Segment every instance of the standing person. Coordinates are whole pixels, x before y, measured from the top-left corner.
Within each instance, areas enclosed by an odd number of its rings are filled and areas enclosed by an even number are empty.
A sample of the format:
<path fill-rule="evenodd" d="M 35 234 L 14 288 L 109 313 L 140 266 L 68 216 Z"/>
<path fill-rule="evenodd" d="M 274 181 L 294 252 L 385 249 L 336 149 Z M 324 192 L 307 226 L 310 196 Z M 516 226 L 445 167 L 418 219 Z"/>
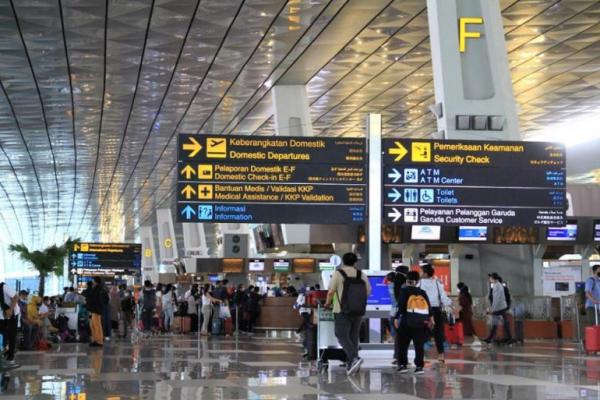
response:
<path fill-rule="evenodd" d="M 153 286 L 150 280 L 146 280 L 144 283 L 144 287 L 141 294 L 140 299 L 142 303 L 142 319 L 143 329 L 145 332 L 149 332 L 152 330 L 153 320 L 153 315 L 156 308 L 157 300 L 157 296 L 156 291 Z"/>
<path fill-rule="evenodd" d="M 109 297 L 109 303 L 111 324 L 110 329 L 117 332 L 117 337 L 119 334 L 119 325 L 121 302 L 121 298 L 118 287 L 115 285 L 113 285 L 110 290 Z"/>
<path fill-rule="evenodd" d="M 356 266 L 358 259 L 354 253 L 346 253 L 342 258 L 344 265 L 333 274 L 329 286 L 325 307 L 333 306 L 335 334 L 346 355 L 347 374 L 351 375 L 358 371 L 363 361 L 359 356 L 359 335 L 361 323 L 366 310 L 367 299 L 371 292 L 370 284 L 366 275 L 361 273 Z"/>
<path fill-rule="evenodd" d="M 460 307 L 459 316 L 459 320 L 462 324 L 465 337 L 466 336 L 471 336 L 473 339 L 472 347 L 473 346 L 481 345 L 479 339 L 476 335 L 473 322 L 473 309 L 472 311 L 473 302 L 471 294 L 468 286 L 462 282 L 459 282 L 457 285 L 458 291 L 459 289 L 458 302 Z"/>
<path fill-rule="evenodd" d="M 120 310 L 121 318 L 123 322 L 123 328 L 122 337 L 127 339 L 129 329 L 134 319 L 135 305 L 135 301 L 133 295 L 130 290 L 124 289 L 122 294 L 121 301 Z"/>
<path fill-rule="evenodd" d="M 198 285 L 194 284 L 190 290 L 190 291 L 186 292 L 185 299 L 187 303 L 187 312 L 191 319 L 191 332 L 198 332 L 199 318 L 198 311 L 199 299 L 200 297 L 198 291 Z"/>
<path fill-rule="evenodd" d="M 408 349 L 411 341 L 413 342 L 415 350 L 415 375 L 420 375 L 424 373 L 424 347 L 429 331 L 435 323 L 430 301 L 425 291 L 417 287 L 420 279 L 419 272 L 412 271 L 407 274 L 406 286 L 400 290 L 398 302 L 398 312 L 397 312 L 394 325 L 398 329 L 397 336 L 399 339 L 398 364 L 398 371 L 402 374 L 408 373 Z"/>
<path fill-rule="evenodd" d="M 17 332 L 18 322 L 20 315 L 20 309 L 18 303 L 19 297 L 17 293 L 3 282 L 0 285 L 0 332 L 3 336 L 4 342 L 8 347 L 5 358 L 7 364 L 14 367 L 16 364 L 14 360 L 17 343 Z"/>
<path fill-rule="evenodd" d="M 307 357 L 309 353 L 308 344 L 308 331 L 311 327 L 311 308 L 307 305 L 306 292 L 306 288 L 301 288 L 295 303 L 294 307 L 299 313 L 302 318 L 302 322 L 299 328 L 297 329 L 296 334 L 302 337 L 303 349 L 303 357 Z"/>
<path fill-rule="evenodd" d="M 450 307 L 452 302 L 445 292 L 443 283 L 434 277 L 435 271 L 431 264 L 425 264 L 421 266 L 421 279 L 419 283 L 419 287 L 426 292 L 428 297 L 431 308 L 431 312 L 434 318 L 433 335 L 438 355 L 438 361 L 443 364 L 445 361 L 445 353 L 444 344 L 445 340 L 443 311 L 444 307 Z"/>
<path fill-rule="evenodd" d="M 400 296 L 401 289 L 406 285 L 406 275 L 410 269 L 406 266 L 402 265 L 396 268 L 395 272 L 388 274 L 388 291 L 391 299 L 392 305 L 390 313 L 390 321 L 391 333 L 394 339 L 394 359 L 391 363 L 396 366 L 399 358 L 400 343 L 394 323 L 398 310 L 398 300 Z"/>
<path fill-rule="evenodd" d="M 23 340 L 21 350 L 32 350 L 33 339 L 36 337 L 38 330 L 38 325 L 28 318 L 27 308 L 28 306 L 28 292 L 22 289 L 19 293 L 19 298 L 18 303 L 21 314 L 21 325 L 23 333 Z"/>
<path fill-rule="evenodd" d="M 91 290 L 88 292 L 86 306 L 87 310 L 91 313 L 91 338 L 90 347 L 102 347 L 104 342 L 104 337 L 102 318 L 103 313 L 109 302 L 108 295 L 100 277 L 97 276 L 93 278 Z"/>
<path fill-rule="evenodd" d="M 243 301 L 245 293 L 244 286 L 243 284 L 239 284 L 233 295 L 232 300 L 232 308 L 231 306 L 232 318 L 236 325 L 235 328 L 241 330 L 243 317 L 242 313 L 243 313 L 242 309 Z"/>
<path fill-rule="evenodd" d="M 76 292 L 75 291 L 74 287 L 69 287 L 68 292 L 65 296 L 63 300 L 63 303 L 74 304 L 78 302 L 78 296 Z"/>
<path fill-rule="evenodd" d="M 253 328 L 255 327 L 258 317 L 260 314 L 260 300 L 264 297 L 260 295 L 260 287 L 254 287 L 254 289 L 249 295 L 247 306 L 249 314 L 249 318 L 248 322 L 247 329 L 248 334 L 252 334 Z"/>
<path fill-rule="evenodd" d="M 202 320 L 201 336 L 210 336 L 209 329 L 213 307 L 213 303 L 218 303 L 221 301 L 211 296 L 210 291 L 210 285 L 206 284 L 203 290 L 201 299 L 202 307 L 201 309 L 203 321 Z"/>
<path fill-rule="evenodd" d="M 600 313 L 599 309 L 600 305 L 600 265 L 594 265 L 592 268 L 592 276 L 587 279 L 585 283 L 585 288 L 586 300 L 585 304 L 586 312 L 586 326 L 594 326 L 596 322 L 596 318 L 600 319 L 600 315 L 595 316 L 595 313 Z"/>
<path fill-rule="evenodd" d="M 506 296 L 507 292 L 506 288 L 502 283 L 502 279 L 496 272 L 489 274 L 490 290 L 488 298 L 489 298 L 490 304 L 489 312 L 492 316 L 492 328 L 487 338 L 483 340 L 485 342 L 489 344 L 495 339 L 498 325 L 502 318 L 504 333 L 504 338 L 503 342 L 510 343 L 512 340 L 509 323 L 507 316 L 507 311 L 509 310 L 510 306 Z"/>
<path fill-rule="evenodd" d="M 171 332 L 171 326 L 173 321 L 175 309 L 173 290 L 171 283 L 165 287 L 162 297 L 162 307 L 164 318 L 163 328 L 167 332 Z"/>

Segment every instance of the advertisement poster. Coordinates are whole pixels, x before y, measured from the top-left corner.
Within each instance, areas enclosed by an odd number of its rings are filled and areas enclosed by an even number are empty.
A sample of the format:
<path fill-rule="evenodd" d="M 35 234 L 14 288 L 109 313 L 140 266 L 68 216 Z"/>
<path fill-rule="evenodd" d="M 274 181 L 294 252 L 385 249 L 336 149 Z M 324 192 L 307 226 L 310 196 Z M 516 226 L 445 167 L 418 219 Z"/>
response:
<path fill-rule="evenodd" d="M 544 268 L 542 277 L 543 281 L 543 296 L 559 297 L 571 295 L 575 293 L 575 283 L 581 281 L 581 266 L 556 266 L 554 267 Z"/>

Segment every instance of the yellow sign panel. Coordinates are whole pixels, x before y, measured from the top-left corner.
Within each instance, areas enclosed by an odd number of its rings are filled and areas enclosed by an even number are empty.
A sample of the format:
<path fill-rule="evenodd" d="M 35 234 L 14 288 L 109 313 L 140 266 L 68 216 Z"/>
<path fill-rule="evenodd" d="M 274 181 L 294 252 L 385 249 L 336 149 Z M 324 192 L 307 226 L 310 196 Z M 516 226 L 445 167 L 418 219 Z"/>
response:
<path fill-rule="evenodd" d="M 201 144 L 195 139 L 195 138 L 191 137 L 189 139 L 189 143 L 184 143 L 182 147 L 184 151 L 191 151 L 188 155 L 189 158 L 192 158 L 200 152 L 202 148 Z"/>
<path fill-rule="evenodd" d="M 173 244 L 171 239 L 170 238 L 166 238 L 163 243 L 165 248 L 171 248 Z"/>
<path fill-rule="evenodd" d="M 404 147 L 402 143 L 398 141 L 394 142 L 395 147 L 391 147 L 388 151 L 389 155 L 394 155 L 396 156 L 394 161 L 398 162 L 399 161 L 400 161 L 405 157 L 408 152 L 408 150 Z"/>
<path fill-rule="evenodd" d="M 207 158 L 227 158 L 227 138 L 207 138 Z"/>
<path fill-rule="evenodd" d="M 210 165 L 206 164 L 204 165 L 199 165 L 198 168 L 198 179 L 205 180 L 212 180 L 213 178 L 213 165 Z"/>
<path fill-rule="evenodd" d="M 411 148 L 411 160 L 414 162 L 431 162 L 431 143 L 427 142 L 413 142 Z"/>
<path fill-rule="evenodd" d="M 89 250 L 89 244 L 87 243 L 81 243 L 80 248 L 81 246 L 81 251 L 84 252 L 90 251 Z"/>
<path fill-rule="evenodd" d="M 194 189 L 192 185 L 187 185 L 182 189 L 181 194 L 183 194 L 187 200 L 191 199 L 193 195 L 197 194 L 196 193 L 196 190 Z"/>
<path fill-rule="evenodd" d="M 77 400 L 86 400 L 87 396 L 86 398 L 86 393 L 79 393 L 77 396 Z"/>
<path fill-rule="evenodd" d="M 201 200 L 209 200 L 213 199 L 213 185 L 198 185 L 198 199 Z"/>
<path fill-rule="evenodd" d="M 144 256 L 148 258 L 152 257 L 152 249 L 145 249 L 144 254 Z"/>
<path fill-rule="evenodd" d="M 466 39 L 471 38 L 475 39 L 481 37 L 481 33 L 474 31 L 467 31 L 467 25 L 472 24 L 476 24 L 480 25 L 484 23 L 483 18 L 479 17 L 461 17 L 459 20 L 459 51 L 463 54 L 466 50 Z"/>

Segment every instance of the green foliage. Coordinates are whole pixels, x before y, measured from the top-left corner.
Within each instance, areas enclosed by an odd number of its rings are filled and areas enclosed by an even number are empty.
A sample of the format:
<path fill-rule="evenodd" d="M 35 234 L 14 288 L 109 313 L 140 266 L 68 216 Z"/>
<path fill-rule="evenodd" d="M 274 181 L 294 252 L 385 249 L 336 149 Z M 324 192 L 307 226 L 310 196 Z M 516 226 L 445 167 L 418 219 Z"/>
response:
<path fill-rule="evenodd" d="M 43 250 L 30 251 L 28 247 L 23 244 L 10 245 L 8 249 L 10 252 L 18 254 L 20 259 L 31 264 L 32 268 L 36 270 L 40 276 L 40 295 L 43 295 L 43 283 L 46 277 L 52 274 L 60 275 L 63 274 L 64 264 L 64 260 L 73 244 L 79 242 L 79 239 L 73 239 L 69 238 L 62 246 L 53 245 Z"/>

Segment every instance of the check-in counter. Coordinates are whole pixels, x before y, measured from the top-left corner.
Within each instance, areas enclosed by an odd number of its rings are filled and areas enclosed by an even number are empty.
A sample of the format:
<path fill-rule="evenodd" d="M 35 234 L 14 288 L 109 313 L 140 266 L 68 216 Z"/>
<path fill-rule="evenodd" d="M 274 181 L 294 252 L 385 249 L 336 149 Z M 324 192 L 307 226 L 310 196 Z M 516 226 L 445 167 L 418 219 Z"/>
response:
<path fill-rule="evenodd" d="M 261 312 L 257 322 L 257 328 L 261 329 L 297 329 L 303 321 L 298 311 L 292 308 L 296 301 L 296 297 L 267 297 L 262 300 Z"/>

